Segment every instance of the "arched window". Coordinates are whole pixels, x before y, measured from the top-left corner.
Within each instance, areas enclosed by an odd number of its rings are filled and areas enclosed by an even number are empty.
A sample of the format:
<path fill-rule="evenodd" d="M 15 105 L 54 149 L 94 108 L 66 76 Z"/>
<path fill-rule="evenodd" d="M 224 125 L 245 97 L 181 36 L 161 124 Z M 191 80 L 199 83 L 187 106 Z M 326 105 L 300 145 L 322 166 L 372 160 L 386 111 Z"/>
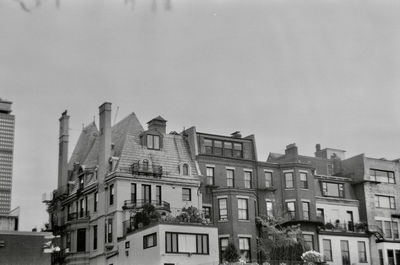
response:
<path fill-rule="evenodd" d="M 182 168 L 183 174 L 184 175 L 186 176 L 189 175 L 189 169 L 188 164 L 184 163 L 186 164 L 183 164 L 183 170 Z"/>

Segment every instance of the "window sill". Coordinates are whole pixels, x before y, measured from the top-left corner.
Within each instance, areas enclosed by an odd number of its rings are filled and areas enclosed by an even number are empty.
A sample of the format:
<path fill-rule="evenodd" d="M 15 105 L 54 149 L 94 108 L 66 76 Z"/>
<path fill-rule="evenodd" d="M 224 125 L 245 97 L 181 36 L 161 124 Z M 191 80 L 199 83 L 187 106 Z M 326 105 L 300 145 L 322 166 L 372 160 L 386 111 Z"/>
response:
<path fill-rule="evenodd" d="M 286 191 L 291 190 L 293 190 L 294 192 L 295 188 L 285 188 Z"/>
<path fill-rule="evenodd" d="M 238 219 L 239 222 L 243 222 L 250 223 L 250 220 L 244 220 Z"/>
<path fill-rule="evenodd" d="M 225 223 L 229 222 L 229 220 L 218 220 L 219 223 Z"/>

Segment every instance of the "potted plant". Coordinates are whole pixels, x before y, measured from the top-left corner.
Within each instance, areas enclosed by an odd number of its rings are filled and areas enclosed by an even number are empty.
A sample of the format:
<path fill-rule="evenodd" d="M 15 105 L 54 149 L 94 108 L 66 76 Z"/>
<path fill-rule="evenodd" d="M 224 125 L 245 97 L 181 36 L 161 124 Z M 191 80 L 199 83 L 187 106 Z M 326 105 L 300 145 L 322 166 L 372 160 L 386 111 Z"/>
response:
<path fill-rule="evenodd" d="M 329 222 L 325 224 L 325 228 L 331 230 L 335 227 L 334 226 L 332 223 Z"/>
<path fill-rule="evenodd" d="M 301 257 L 304 262 L 304 264 L 308 265 L 323 264 L 323 255 L 317 251 L 311 250 L 310 251 L 304 252 Z"/>

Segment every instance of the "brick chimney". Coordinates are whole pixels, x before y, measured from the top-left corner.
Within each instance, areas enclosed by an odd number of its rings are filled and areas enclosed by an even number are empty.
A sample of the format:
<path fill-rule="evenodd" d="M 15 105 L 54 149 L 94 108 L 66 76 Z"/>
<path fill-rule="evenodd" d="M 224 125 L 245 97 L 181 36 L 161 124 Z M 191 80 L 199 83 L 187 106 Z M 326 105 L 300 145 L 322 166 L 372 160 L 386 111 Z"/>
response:
<path fill-rule="evenodd" d="M 99 165 L 98 172 L 98 181 L 102 184 L 108 171 L 108 166 L 109 160 L 111 156 L 111 103 L 105 101 L 99 108 L 99 115 L 100 119 L 99 124 L 100 129 L 99 146 L 99 154 L 98 161 Z"/>
<path fill-rule="evenodd" d="M 65 110 L 62 114 L 59 120 L 59 149 L 58 172 L 58 188 L 67 185 L 68 179 L 68 154 L 69 132 L 69 118 L 70 118 L 67 114 L 67 110 Z"/>
<path fill-rule="evenodd" d="M 165 134 L 166 132 L 166 120 L 160 116 L 159 116 L 155 118 L 154 118 L 147 123 L 148 125 L 148 130 L 155 130 L 161 133 Z"/>
<path fill-rule="evenodd" d="M 291 143 L 293 144 L 290 144 L 286 146 L 285 155 L 288 157 L 294 157 L 298 156 L 298 149 L 295 143 Z"/>

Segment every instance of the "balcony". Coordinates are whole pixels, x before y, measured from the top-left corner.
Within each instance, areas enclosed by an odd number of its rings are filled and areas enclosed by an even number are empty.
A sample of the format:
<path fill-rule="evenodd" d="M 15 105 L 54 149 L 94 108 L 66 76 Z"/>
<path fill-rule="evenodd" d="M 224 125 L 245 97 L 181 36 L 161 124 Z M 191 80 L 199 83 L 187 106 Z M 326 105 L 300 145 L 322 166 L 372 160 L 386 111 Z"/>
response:
<path fill-rule="evenodd" d="M 329 222 L 325 223 L 321 228 L 320 226 L 320 231 L 333 232 L 357 233 L 363 233 L 367 232 L 368 228 L 368 226 L 365 222 L 354 223 L 351 221 L 347 221 L 349 222 L 342 222 L 344 223 L 337 222 L 333 223 Z"/>
<path fill-rule="evenodd" d="M 132 175 L 147 176 L 151 176 L 156 178 L 160 178 L 163 174 L 163 170 L 162 166 L 158 165 L 150 165 L 147 163 L 135 162 L 129 167 L 121 167 L 120 170 L 122 172 L 131 173 Z"/>
<path fill-rule="evenodd" d="M 132 209 L 136 210 L 141 209 L 144 205 L 149 204 L 154 206 L 156 210 L 161 210 L 170 212 L 170 205 L 168 202 L 162 201 L 158 201 L 154 200 L 150 201 L 146 200 L 135 200 L 137 201 L 129 200 L 125 200 L 122 209 L 125 210 Z"/>

